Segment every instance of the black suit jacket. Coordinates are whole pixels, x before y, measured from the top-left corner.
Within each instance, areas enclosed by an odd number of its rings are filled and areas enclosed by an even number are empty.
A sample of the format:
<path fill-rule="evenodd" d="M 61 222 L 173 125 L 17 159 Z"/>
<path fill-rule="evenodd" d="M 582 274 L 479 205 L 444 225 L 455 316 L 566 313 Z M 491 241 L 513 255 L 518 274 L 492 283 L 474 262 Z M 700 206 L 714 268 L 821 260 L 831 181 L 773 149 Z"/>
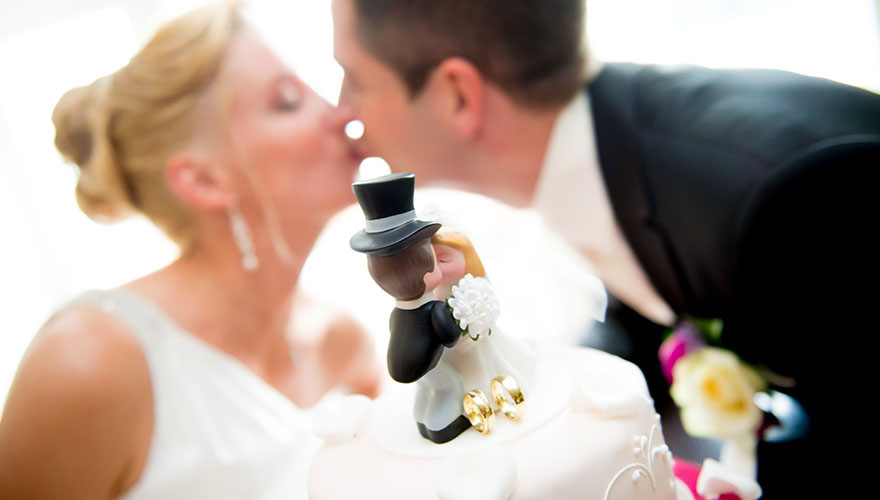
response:
<path fill-rule="evenodd" d="M 387 354 L 387 362 L 390 375 L 396 382 L 411 383 L 421 378 L 438 363 L 444 346 L 453 347 L 462 334 L 444 301 L 430 301 L 416 309 L 410 310 L 395 308 L 390 315 L 390 336 Z"/>
<path fill-rule="evenodd" d="M 724 342 L 749 360 L 767 365 L 783 374 L 808 377 L 817 370 L 814 357 L 827 349 L 828 338 L 818 337 L 856 306 L 868 307 L 875 293 L 862 291 L 868 276 L 876 277 L 877 244 L 872 241 L 877 226 L 880 155 L 880 95 L 826 80 L 772 70 L 717 70 L 695 67 L 670 68 L 609 63 L 588 86 L 601 168 L 616 217 L 637 258 L 656 288 L 676 312 L 725 319 Z"/>
<path fill-rule="evenodd" d="M 715 70 L 695 67 L 669 68 L 609 63 L 588 87 L 601 168 L 616 218 L 640 263 L 656 288 L 677 313 L 725 319 L 722 342 L 748 361 L 795 378 L 796 386 L 783 389 L 806 406 L 813 428 L 805 440 L 758 444 L 758 478 L 768 499 L 810 497 L 822 483 L 846 491 L 839 479 L 862 454 L 858 435 L 860 402 L 872 396 L 876 355 L 866 342 L 876 332 L 877 262 L 880 252 L 876 238 L 880 191 L 880 95 L 837 83 L 774 70 Z"/>

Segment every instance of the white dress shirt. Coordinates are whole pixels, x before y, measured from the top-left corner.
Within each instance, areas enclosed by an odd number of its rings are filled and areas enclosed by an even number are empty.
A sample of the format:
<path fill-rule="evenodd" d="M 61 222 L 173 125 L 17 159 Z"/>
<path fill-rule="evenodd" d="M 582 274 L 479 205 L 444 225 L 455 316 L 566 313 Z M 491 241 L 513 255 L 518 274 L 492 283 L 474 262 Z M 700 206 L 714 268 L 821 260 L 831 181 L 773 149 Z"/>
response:
<path fill-rule="evenodd" d="M 659 324 L 672 325 L 676 315 L 655 289 L 639 263 L 616 221 L 600 168 L 589 98 L 583 90 L 561 112 L 554 125 L 533 199 L 534 208 L 544 217 L 548 225 L 584 254 L 595 267 L 599 276 L 611 292 L 645 317 Z"/>

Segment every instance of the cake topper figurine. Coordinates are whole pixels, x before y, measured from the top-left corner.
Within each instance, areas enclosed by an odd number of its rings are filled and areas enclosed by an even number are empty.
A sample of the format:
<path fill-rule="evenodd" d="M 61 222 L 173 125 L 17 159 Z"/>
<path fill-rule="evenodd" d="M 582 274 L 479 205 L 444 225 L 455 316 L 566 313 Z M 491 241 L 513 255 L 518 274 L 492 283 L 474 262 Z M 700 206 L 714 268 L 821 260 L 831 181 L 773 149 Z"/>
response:
<path fill-rule="evenodd" d="M 350 239 L 351 248 L 367 255 L 369 272 L 378 285 L 398 301 L 390 316 L 390 336 L 387 356 L 388 370 L 394 380 L 403 383 L 418 382 L 413 412 L 421 436 L 436 443 L 447 443 L 472 426 L 482 433 L 489 433 L 494 425 L 494 409 L 485 394 L 490 394 L 501 412 L 512 420 L 519 420 L 525 409 L 523 390 L 532 378 L 535 358 L 531 351 L 503 336 L 494 325 L 498 315 L 497 299 L 484 276 L 483 266 L 469 241 L 459 233 L 438 233 L 441 223 L 418 220 L 413 205 L 414 179 L 413 174 L 392 174 L 354 183 L 352 188 L 366 218 L 365 227 Z"/>

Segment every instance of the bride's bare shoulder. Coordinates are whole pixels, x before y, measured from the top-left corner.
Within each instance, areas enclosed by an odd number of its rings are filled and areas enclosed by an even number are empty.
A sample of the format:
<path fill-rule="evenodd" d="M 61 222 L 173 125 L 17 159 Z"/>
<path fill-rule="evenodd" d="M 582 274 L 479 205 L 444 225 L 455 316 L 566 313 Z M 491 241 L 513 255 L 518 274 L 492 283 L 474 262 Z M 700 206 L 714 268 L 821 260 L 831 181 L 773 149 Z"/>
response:
<path fill-rule="evenodd" d="M 24 356 L 10 390 L 0 425 L 0 448 L 10 453 L 0 453 L 0 469 L 11 474 L 17 463 L 21 470 L 5 481 L 52 496 L 53 492 L 70 492 L 69 498 L 87 497 L 96 498 L 105 497 L 108 490 L 130 484 L 136 479 L 131 471 L 140 472 L 139 462 L 148 446 L 152 423 L 152 401 L 150 379 L 145 359 L 137 342 L 123 325 L 102 311 L 91 307 L 75 306 L 56 314 L 45 324 Z M 58 475 L 57 470 L 66 470 L 69 474 Z M 5 462 L 15 456 L 15 463 Z"/>
<path fill-rule="evenodd" d="M 133 361 L 145 363 L 138 341 L 120 321 L 97 307 L 87 304 L 77 304 L 69 307 L 55 314 L 43 325 L 25 356 L 23 364 L 48 361 L 58 365 L 58 369 L 64 368 L 71 371 L 71 375 L 81 375 L 100 374 L 119 369 L 127 371 Z"/>

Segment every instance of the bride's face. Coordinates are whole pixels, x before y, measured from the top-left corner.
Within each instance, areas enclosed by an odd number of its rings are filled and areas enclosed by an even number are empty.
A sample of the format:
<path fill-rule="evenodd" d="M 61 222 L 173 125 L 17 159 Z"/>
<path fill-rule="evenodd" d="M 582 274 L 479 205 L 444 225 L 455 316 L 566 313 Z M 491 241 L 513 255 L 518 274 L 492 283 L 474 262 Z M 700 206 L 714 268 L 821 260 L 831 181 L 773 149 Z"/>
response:
<path fill-rule="evenodd" d="M 256 217 L 266 217 L 260 211 L 273 210 L 289 243 L 296 238 L 299 230 L 320 228 L 332 214 L 354 201 L 350 186 L 360 163 L 343 132 L 343 125 L 335 108 L 320 97 L 288 68 L 279 59 L 255 33 L 245 29 L 231 42 L 222 73 L 229 97 L 228 121 L 233 156 L 230 160 L 238 167 L 244 187 L 240 189 L 243 205 L 251 198 L 251 208 L 242 207 L 245 214 L 249 211 Z M 260 201 L 269 205 L 260 207 Z"/>
<path fill-rule="evenodd" d="M 439 244 L 434 244 L 433 246 L 436 256 L 438 266 L 442 273 L 442 280 L 441 285 L 449 286 L 454 284 L 464 277 L 466 264 L 464 253 L 450 246 Z"/>

